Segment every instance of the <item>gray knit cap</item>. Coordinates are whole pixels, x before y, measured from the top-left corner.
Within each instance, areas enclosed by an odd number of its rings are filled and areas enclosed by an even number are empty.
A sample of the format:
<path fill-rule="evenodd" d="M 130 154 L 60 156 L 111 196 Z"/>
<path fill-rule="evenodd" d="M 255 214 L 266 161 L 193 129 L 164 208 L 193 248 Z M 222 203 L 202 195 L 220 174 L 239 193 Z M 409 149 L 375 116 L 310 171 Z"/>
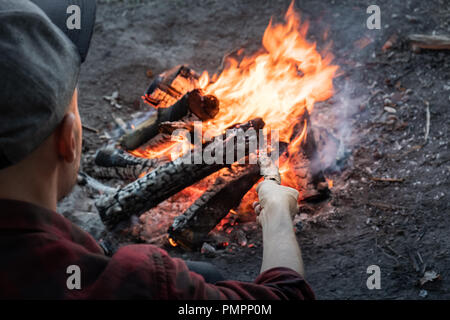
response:
<path fill-rule="evenodd" d="M 61 121 L 70 103 L 77 84 L 80 67 L 80 57 L 77 48 L 61 30 L 52 23 L 45 13 L 29 0 L 0 0 L 0 169 L 10 166 L 20 161 L 37 148 L 56 128 Z"/>

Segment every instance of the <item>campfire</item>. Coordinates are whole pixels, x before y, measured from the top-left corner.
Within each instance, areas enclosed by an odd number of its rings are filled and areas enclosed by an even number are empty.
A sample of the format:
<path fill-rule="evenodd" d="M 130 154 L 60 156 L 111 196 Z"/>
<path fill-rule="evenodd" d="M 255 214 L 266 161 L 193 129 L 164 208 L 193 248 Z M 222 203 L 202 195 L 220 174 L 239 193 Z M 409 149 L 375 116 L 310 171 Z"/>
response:
<path fill-rule="evenodd" d="M 338 67 L 332 64 L 332 55 L 328 52 L 318 52 L 315 44 L 306 40 L 308 24 L 302 21 L 291 5 L 285 16 L 285 22 L 278 24 L 270 22 L 263 36 L 261 50 L 247 57 L 241 48 L 226 56 L 218 73 L 211 76 L 206 71 L 200 74 L 186 66 L 178 66 L 156 77 L 142 98 L 155 112 L 147 119 L 122 136 L 115 146 L 99 150 L 95 158 L 94 176 L 102 178 L 114 178 L 128 183 L 124 187 L 106 191 L 95 204 L 105 225 L 112 229 L 134 216 L 140 216 L 140 231 L 155 239 L 191 250 L 200 248 L 206 241 L 215 246 L 226 246 L 230 240 L 225 235 L 232 232 L 237 223 L 255 220 L 252 203 L 257 200 L 256 185 L 262 179 L 260 165 L 255 160 L 260 153 L 267 153 L 278 165 L 282 184 L 300 190 L 300 202 L 319 202 L 329 197 L 332 181 L 325 178 L 320 152 L 323 135 L 311 122 L 315 102 L 328 100 L 333 94 L 333 83 Z M 239 231 L 236 236 L 240 245 L 252 246 Z M 205 152 L 214 158 L 214 162 L 204 160 Z M 248 132 L 257 132 L 256 141 Z M 216 150 L 227 150 L 223 154 Z"/>

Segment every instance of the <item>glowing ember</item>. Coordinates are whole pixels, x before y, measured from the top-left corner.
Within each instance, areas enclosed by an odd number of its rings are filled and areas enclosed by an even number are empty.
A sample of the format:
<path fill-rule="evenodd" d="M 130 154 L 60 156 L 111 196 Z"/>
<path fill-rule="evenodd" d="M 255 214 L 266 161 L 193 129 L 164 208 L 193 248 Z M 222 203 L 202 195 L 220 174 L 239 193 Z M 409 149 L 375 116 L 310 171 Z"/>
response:
<path fill-rule="evenodd" d="M 328 187 L 330 189 L 334 188 L 333 187 L 333 180 L 327 179 Z"/>
<path fill-rule="evenodd" d="M 175 247 L 179 245 L 173 240 L 173 239 L 169 237 L 168 240 L 171 246 Z"/>
<path fill-rule="evenodd" d="M 185 151 L 190 149 L 191 145 L 186 143 L 186 140 L 180 138 L 179 140 L 175 140 L 163 142 L 156 147 L 149 148 L 147 147 L 142 147 L 129 152 L 136 157 L 147 158 L 151 159 L 158 158 L 167 157 L 170 161 L 174 160 L 178 157 L 182 156 Z M 185 143 L 186 145 L 181 148 L 179 147 L 179 143 Z"/>

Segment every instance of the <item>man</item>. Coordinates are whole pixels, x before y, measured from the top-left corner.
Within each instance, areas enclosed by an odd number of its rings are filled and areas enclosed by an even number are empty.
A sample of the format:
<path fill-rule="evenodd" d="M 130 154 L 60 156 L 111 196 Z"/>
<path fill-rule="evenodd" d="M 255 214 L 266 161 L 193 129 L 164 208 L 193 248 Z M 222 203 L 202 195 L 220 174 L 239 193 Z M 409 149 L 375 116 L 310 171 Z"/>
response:
<path fill-rule="evenodd" d="M 0 0 L 0 298 L 101 299 L 313 299 L 314 295 L 303 279 L 303 267 L 300 250 L 293 230 L 292 217 L 296 214 L 298 192 L 270 181 L 261 183 L 258 188 L 260 202 L 255 208 L 263 230 L 264 251 L 261 273 L 253 283 L 233 281 L 220 281 L 213 284 L 207 283 L 201 275 L 190 271 L 182 260 L 170 258 L 165 251 L 150 245 L 133 245 L 122 247 L 111 257 L 107 257 L 92 237 L 56 213 L 57 201 L 69 193 L 75 183 L 80 162 L 82 141 L 82 130 L 78 107 L 77 80 L 83 51 L 80 47 L 86 39 L 82 34 L 74 41 L 78 47 L 34 4 L 27 0 Z M 70 284 L 68 270 L 80 270 L 80 286 Z"/>

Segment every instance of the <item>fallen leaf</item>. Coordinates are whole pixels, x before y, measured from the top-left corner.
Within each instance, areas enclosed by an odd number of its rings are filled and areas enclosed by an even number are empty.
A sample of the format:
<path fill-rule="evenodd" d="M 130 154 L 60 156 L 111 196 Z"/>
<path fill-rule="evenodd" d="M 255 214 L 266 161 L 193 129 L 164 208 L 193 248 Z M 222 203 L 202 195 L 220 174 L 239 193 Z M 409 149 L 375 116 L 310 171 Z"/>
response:
<path fill-rule="evenodd" d="M 419 280 L 421 286 L 423 286 L 425 283 L 434 281 L 435 280 L 440 278 L 440 276 L 437 272 L 433 271 L 427 271 L 423 274 L 425 275 Z"/>

